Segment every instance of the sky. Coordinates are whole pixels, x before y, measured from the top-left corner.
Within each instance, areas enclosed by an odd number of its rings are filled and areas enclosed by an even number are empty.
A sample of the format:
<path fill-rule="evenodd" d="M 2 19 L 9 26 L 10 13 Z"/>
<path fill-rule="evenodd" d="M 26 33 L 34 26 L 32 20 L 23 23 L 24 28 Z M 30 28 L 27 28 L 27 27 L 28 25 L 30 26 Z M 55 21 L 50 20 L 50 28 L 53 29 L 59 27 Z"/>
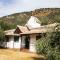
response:
<path fill-rule="evenodd" d="M 0 0 L 0 17 L 8 15 L 15 13 L 27 11 L 30 11 L 35 9 L 46 8 L 60 8 L 60 0 Z"/>

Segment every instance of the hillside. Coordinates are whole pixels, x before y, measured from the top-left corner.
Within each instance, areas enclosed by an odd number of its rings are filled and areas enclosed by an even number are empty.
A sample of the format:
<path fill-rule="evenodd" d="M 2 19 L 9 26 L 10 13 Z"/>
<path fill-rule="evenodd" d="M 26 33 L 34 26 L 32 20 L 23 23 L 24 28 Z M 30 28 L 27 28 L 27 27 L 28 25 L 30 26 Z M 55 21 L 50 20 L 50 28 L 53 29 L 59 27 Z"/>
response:
<path fill-rule="evenodd" d="M 8 24 L 8 23 L 11 24 L 18 25 L 16 24 L 20 25 L 24 25 L 30 17 L 31 15 L 32 17 L 32 15 L 37 17 L 42 23 L 43 24 L 47 24 L 56 22 L 60 22 L 60 9 L 58 8 L 43 8 L 41 9 L 37 9 L 33 11 L 27 12 L 16 13 L 11 15 L 5 16 L 0 18 L 0 21 L 2 21 Z"/>

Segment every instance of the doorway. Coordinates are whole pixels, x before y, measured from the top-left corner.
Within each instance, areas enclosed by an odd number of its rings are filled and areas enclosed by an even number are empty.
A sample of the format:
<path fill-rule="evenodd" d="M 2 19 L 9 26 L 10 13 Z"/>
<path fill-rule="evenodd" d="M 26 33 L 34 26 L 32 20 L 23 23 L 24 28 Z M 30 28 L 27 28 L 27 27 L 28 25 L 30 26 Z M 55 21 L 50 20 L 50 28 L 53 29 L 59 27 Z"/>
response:
<path fill-rule="evenodd" d="M 25 41 L 25 48 L 28 49 L 29 49 L 29 46 L 30 40 L 29 36 L 26 36 Z"/>
<path fill-rule="evenodd" d="M 20 50 L 24 52 L 29 52 L 29 48 L 30 42 L 30 38 L 27 34 L 26 36 L 23 36 L 21 41 L 22 45 L 21 43 L 21 49 Z"/>

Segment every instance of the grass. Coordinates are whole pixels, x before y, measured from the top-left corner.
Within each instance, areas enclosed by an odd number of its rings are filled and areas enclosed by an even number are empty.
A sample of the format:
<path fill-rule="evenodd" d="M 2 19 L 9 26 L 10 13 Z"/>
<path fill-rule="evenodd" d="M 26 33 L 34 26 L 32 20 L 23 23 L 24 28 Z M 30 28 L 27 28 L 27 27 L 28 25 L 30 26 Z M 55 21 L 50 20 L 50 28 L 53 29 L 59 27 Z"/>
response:
<path fill-rule="evenodd" d="M 5 49 L 0 49 L 0 60 L 44 60 L 44 56 L 35 54 L 36 53 L 33 53 L 21 52 L 18 50 Z"/>

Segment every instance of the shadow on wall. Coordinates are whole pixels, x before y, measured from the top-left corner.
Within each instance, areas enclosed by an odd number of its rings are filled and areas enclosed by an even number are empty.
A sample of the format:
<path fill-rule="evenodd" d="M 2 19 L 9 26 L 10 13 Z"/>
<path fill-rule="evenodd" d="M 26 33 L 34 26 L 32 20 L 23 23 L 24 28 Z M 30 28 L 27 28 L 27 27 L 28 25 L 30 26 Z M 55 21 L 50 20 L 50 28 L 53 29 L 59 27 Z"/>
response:
<path fill-rule="evenodd" d="M 4 47 L 0 46 L 0 49 L 6 49 L 6 47 Z"/>
<path fill-rule="evenodd" d="M 47 60 L 45 58 L 41 57 L 33 57 L 32 56 L 33 60 Z"/>

